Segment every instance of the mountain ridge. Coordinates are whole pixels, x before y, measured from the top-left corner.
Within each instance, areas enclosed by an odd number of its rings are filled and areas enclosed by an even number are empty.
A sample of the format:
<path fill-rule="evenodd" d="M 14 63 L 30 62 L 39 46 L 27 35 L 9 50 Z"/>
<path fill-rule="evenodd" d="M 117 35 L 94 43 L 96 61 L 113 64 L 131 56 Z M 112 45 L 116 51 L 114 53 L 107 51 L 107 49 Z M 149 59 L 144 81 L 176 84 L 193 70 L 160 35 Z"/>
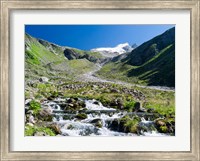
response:
<path fill-rule="evenodd" d="M 158 86 L 164 86 L 175 87 L 175 28 L 172 28 L 155 37 L 139 46 L 134 50 L 132 52 L 122 56 L 120 55 L 114 58 L 104 66 L 101 70 L 97 72 L 98 76 L 103 77 L 109 79 L 117 79 L 134 83 L 139 84 L 151 85 Z"/>

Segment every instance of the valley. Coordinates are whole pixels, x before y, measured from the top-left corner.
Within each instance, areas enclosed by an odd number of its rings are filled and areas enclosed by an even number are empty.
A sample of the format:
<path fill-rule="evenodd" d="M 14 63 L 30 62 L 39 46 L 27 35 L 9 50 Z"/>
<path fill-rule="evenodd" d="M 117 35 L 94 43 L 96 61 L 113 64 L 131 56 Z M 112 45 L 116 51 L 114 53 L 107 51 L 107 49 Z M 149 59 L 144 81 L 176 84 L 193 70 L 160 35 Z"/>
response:
<path fill-rule="evenodd" d="M 25 136 L 175 136 L 175 51 L 174 28 L 173 28 L 135 48 L 126 43 L 113 48 L 103 48 L 86 51 L 68 47 L 62 47 L 44 40 L 38 39 L 26 34 L 25 37 Z"/>

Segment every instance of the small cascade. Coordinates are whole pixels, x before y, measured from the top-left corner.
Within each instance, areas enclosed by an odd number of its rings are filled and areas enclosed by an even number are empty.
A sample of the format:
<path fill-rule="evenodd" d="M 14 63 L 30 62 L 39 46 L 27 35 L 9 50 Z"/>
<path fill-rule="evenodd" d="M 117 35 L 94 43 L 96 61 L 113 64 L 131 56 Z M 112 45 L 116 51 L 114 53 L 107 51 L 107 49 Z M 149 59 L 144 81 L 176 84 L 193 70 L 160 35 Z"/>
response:
<path fill-rule="evenodd" d="M 68 99 L 56 98 L 55 100 L 51 101 L 44 101 L 42 105 L 47 106 L 52 109 L 52 112 L 54 117 L 53 122 L 56 122 L 59 126 L 62 133 L 61 135 L 64 136 L 138 136 L 138 134 L 129 133 L 121 132 L 117 126 L 119 126 L 119 120 L 123 117 L 127 115 L 132 115 L 132 113 L 122 112 L 123 111 L 118 111 L 115 109 L 103 106 L 102 103 L 94 99 L 90 100 L 80 100 L 85 102 L 85 109 L 86 110 L 82 111 L 77 110 L 75 113 L 73 112 L 66 111 L 62 108 L 60 106 L 61 103 L 64 103 L 70 99 Z M 140 128 L 140 135 L 143 136 L 166 136 L 157 132 L 153 121 L 145 120 L 144 117 L 141 117 L 141 121 L 138 125 Z M 86 117 L 81 119 L 77 118 L 77 115 L 83 113 L 88 117 Z M 111 128 L 111 124 L 113 127 L 113 122 L 116 126 L 115 128 Z"/>
<path fill-rule="evenodd" d="M 116 110 L 116 109 L 104 107 L 101 102 L 97 101 L 94 99 L 92 100 L 87 100 L 85 101 L 86 105 L 86 108 L 89 110 L 109 110 L 107 111 L 112 110 Z"/>
<path fill-rule="evenodd" d="M 52 101 L 52 102 L 45 101 L 43 104 L 43 105 L 47 106 L 53 110 L 54 111 L 61 111 L 61 107 L 56 103 Z"/>

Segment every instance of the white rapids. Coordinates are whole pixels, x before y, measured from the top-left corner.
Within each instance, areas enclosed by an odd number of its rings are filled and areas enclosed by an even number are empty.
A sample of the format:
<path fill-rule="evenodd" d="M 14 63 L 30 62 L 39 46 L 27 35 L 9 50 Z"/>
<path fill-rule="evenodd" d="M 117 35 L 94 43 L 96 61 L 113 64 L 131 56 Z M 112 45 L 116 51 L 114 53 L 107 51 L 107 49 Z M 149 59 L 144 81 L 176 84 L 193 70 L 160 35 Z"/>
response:
<path fill-rule="evenodd" d="M 85 101 L 86 105 L 86 108 L 89 110 L 114 110 L 116 109 L 104 107 L 101 102 L 99 102 L 94 99 L 92 100 L 87 100 Z"/>
<path fill-rule="evenodd" d="M 109 128 L 110 123 L 115 120 L 115 121 L 118 120 L 127 114 L 126 112 L 120 112 L 115 110 L 115 109 L 103 106 L 101 102 L 98 101 L 93 99 L 94 100 L 84 100 L 86 105 L 85 109 L 86 108 L 91 113 L 86 114 L 88 118 L 81 120 L 80 120 L 75 117 L 73 117 L 77 114 L 65 113 L 64 112 L 58 104 L 56 103 L 58 100 L 51 101 L 47 101 L 43 102 L 43 106 L 47 106 L 52 109 L 53 113 L 55 116 L 53 120 L 53 122 L 57 123 L 59 125 L 61 132 L 61 136 L 139 136 L 136 134 L 130 133 L 126 133 L 112 130 Z M 166 136 L 166 135 L 158 133 L 157 131 L 150 130 L 143 132 L 142 130 L 140 136 Z M 154 124 L 153 121 L 149 121 L 144 119 L 145 118 L 141 118 L 141 123 L 140 121 L 139 126 L 145 126 L 147 129 Z M 99 121 L 101 124 L 101 126 L 95 126 L 95 123 Z M 73 116 L 70 118 L 64 118 L 64 116 Z M 64 99 L 59 99 L 60 102 L 64 101 Z"/>

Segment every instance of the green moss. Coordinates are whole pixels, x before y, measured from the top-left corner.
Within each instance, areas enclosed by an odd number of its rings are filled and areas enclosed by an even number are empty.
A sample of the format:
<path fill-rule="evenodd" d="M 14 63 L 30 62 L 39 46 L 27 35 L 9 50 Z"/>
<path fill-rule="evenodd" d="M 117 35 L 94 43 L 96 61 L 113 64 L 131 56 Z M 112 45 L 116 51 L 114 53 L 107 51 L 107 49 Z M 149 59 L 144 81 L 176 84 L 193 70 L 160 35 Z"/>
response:
<path fill-rule="evenodd" d="M 41 127 L 33 126 L 35 127 L 27 126 L 25 128 L 25 136 L 35 136 L 33 135 L 37 132 L 43 132 L 47 135 L 51 136 L 55 136 L 56 135 L 52 129 L 45 127 Z"/>

